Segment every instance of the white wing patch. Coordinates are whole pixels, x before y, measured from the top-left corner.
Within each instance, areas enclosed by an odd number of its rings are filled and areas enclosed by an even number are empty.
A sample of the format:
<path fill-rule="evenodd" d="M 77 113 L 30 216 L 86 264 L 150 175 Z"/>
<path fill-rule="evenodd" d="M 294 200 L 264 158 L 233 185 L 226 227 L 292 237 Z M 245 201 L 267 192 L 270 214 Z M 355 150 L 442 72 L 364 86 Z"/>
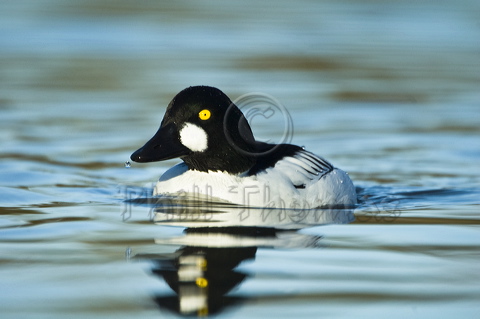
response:
<path fill-rule="evenodd" d="M 288 177 L 296 188 L 305 188 L 306 184 L 316 181 L 335 169 L 331 164 L 322 158 L 314 154 L 307 151 L 299 151 L 292 156 L 286 157 L 276 163 L 274 168 L 282 171 L 282 173 Z"/>

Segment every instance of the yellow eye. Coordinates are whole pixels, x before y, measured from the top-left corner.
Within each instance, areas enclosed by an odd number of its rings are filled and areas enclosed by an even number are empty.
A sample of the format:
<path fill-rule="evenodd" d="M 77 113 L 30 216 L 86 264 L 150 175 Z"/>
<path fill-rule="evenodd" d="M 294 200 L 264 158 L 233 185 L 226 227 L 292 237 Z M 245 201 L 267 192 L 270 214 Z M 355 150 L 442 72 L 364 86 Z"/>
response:
<path fill-rule="evenodd" d="M 208 120 L 210 118 L 211 114 L 211 112 L 207 109 L 205 109 L 199 112 L 199 118 L 202 120 Z"/>

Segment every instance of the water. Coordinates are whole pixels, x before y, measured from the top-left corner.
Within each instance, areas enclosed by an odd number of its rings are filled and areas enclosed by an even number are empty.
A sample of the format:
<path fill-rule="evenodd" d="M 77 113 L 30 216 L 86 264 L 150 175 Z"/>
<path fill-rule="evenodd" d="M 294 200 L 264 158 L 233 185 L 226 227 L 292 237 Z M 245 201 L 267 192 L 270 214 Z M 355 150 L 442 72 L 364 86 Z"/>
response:
<path fill-rule="evenodd" d="M 172 3 L 84 0 L 73 3 L 58 1 L 3 2 L 0 6 L 0 139 L 2 148 L 0 164 L 0 306 L 2 318 L 83 318 L 178 317 L 181 308 L 187 313 L 234 318 L 294 317 L 299 318 L 404 317 L 473 318 L 480 309 L 480 234 L 479 201 L 480 118 L 479 113 L 480 51 L 479 1 L 389 1 L 380 3 L 368 1 L 232 2 L 220 5 L 215 2 L 179 1 Z M 149 200 L 153 181 L 177 161 L 125 166 L 130 154 L 151 137 L 158 127 L 166 105 L 181 88 L 201 84 L 217 86 L 233 98 L 252 92 L 266 93 L 286 105 L 293 123 L 292 143 L 306 146 L 348 172 L 359 190 L 360 205 L 354 212 L 290 211 L 274 214 L 220 207 L 217 214 L 190 207 L 177 221 L 169 207 L 153 207 Z M 281 139 L 284 126 L 255 118 L 253 128 L 262 139 Z M 224 227 L 207 232 L 196 226 L 212 224 L 212 218 Z"/>

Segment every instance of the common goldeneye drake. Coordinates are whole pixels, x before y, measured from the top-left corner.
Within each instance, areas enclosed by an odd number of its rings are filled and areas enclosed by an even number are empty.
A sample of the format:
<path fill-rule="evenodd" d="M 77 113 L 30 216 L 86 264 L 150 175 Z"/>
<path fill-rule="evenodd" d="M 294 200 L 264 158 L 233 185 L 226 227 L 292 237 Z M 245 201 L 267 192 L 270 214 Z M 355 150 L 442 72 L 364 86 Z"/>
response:
<path fill-rule="evenodd" d="M 147 162 L 160 161 L 179 157 L 183 162 L 169 169 L 161 176 L 154 189 L 153 195 L 164 195 L 192 199 L 222 201 L 251 207 L 296 208 L 306 209 L 332 206 L 353 207 L 356 203 L 356 194 L 354 185 L 348 175 L 325 160 L 299 146 L 288 144 L 272 144 L 256 141 L 246 119 L 238 107 L 219 89 L 206 86 L 193 86 L 185 89 L 176 95 L 168 106 L 158 131 L 146 144 L 131 155 L 131 160 L 137 162 Z"/>

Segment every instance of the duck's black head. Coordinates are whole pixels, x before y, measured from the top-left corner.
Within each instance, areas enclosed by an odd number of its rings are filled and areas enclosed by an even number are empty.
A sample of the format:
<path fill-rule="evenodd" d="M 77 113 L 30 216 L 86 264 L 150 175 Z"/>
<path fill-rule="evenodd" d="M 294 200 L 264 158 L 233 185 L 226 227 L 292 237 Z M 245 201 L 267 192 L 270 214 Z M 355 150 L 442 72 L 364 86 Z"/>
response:
<path fill-rule="evenodd" d="M 255 163 L 255 140 L 249 125 L 239 108 L 220 90 L 212 87 L 204 86 L 194 86 L 183 90 L 175 96 L 168 106 L 160 127 L 156 134 L 142 147 L 131 155 L 132 160 L 138 162 L 145 162 L 160 161 L 178 157 L 182 159 L 190 169 L 195 169 L 201 171 L 226 171 L 233 174 L 249 170 Z"/>

